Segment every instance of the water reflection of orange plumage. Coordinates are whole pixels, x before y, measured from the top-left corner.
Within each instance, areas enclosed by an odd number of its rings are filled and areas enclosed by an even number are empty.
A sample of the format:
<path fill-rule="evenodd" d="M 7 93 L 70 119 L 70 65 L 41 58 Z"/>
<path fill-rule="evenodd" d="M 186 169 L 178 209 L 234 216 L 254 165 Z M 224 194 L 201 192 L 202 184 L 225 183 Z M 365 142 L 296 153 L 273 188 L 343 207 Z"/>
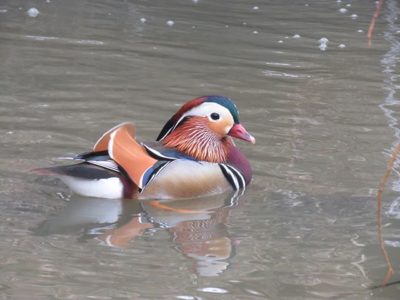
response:
<path fill-rule="evenodd" d="M 238 197 L 224 196 L 219 195 L 211 197 L 170 201 L 150 201 L 114 200 L 98 198 L 78 198 L 71 200 L 65 208 L 56 215 L 51 217 L 34 229 L 35 233 L 45 235 L 76 232 L 83 235 L 81 239 L 95 238 L 112 247 L 124 247 L 135 246 L 131 242 L 149 229 L 156 231 L 166 231 L 170 234 L 172 242 L 176 245 L 176 249 L 188 258 L 192 264 L 193 272 L 201 276 L 217 276 L 227 269 L 229 265 L 229 260 L 234 254 L 235 247 L 226 226 L 231 208 L 238 204 Z"/>
<path fill-rule="evenodd" d="M 216 276 L 226 270 L 229 264 L 227 260 L 231 257 L 233 245 L 226 226 L 227 219 L 229 215 L 230 206 L 225 206 L 225 200 L 220 198 L 207 198 L 209 199 L 195 200 L 175 201 L 167 203 L 152 202 L 143 202 L 143 207 L 155 223 L 159 224 L 167 229 L 180 252 L 181 252 L 192 261 L 193 271 L 201 276 Z"/>
<path fill-rule="evenodd" d="M 233 252 L 233 244 L 228 232 L 226 225 L 231 205 L 226 205 L 226 200 L 220 197 L 212 197 L 214 198 L 188 200 L 182 201 L 175 201 L 167 203 L 162 203 L 154 201 L 147 202 L 143 202 L 143 207 L 154 222 L 159 224 L 167 229 L 180 252 L 181 252 L 192 261 L 193 271 L 201 276 L 217 276 L 221 273 L 226 270 L 229 265 L 229 259 Z"/>

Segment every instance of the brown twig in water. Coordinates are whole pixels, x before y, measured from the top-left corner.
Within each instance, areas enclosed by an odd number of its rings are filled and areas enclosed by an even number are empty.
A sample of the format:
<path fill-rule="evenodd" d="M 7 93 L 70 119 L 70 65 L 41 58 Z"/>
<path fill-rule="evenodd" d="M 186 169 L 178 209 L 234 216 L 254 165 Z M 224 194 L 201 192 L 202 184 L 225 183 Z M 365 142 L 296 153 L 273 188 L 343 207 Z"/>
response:
<path fill-rule="evenodd" d="M 378 4 L 376 6 L 374 13 L 370 22 L 367 35 L 368 39 L 368 44 L 370 48 L 371 45 L 372 35 L 373 33 L 376 21 L 380 14 L 381 8 L 383 4 L 384 0 L 379 0 Z"/>
<path fill-rule="evenodd" d="M 387 286 L 389 279 L 394 275 L 394 270 L 392 266 L 390 258 L 386 249 L 382 235 L 382 202 L 383 194 L 386 183 L 392 172 L 394 164 L 397 159 L 398 155 L 400 151 L 400 142 L 393 151 L 390 160 L 388 161 L 386 170 L 379 184 L 377 195 L 377 215 L 378 237 L 379 243 L 384 256 L 385 261 L 388 267 L 386 275 L 382 283 L 382 286 Z"/>

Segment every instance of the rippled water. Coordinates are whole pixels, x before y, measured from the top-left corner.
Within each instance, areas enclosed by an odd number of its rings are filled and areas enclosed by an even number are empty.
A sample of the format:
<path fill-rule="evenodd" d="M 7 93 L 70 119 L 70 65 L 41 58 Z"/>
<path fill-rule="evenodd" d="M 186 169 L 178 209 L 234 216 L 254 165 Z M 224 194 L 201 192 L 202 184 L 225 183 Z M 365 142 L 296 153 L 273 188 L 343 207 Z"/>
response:
<path fill-rule="evenodd" d="M 182 0 L 160 1 L 13 1 L 3 0 L 0 4 L 0 133 L 2 150 L 0 154 L 0 299 L 369 299 L 398 299 L 400 284 L 373 290 L 368 288 L 382 283 L 388 269 L 378 241 L 375 197 L 388 160 L 399 139 L 399 102 L 400 6 L 396 0 L 385 1 L 369 48 L 366 35 L 375 6 L 375 1 L 316 1 L 196 1 Z M 147 140 L 154 139 L 162 125 L 183 101 L 205 94 L 222 94 L 233 98 L 240 109 L 242 122 L 257 139 L 256 146 L 238 142 L 250 159 L 255 173 L 252 185 L 241 198 L 223 195 L 212 198 L 164 203 L 156 201 L 143 202 L 86 198 L 73 195 L 59 181 L 35 177 L 27 171 L 33 168 L 58 164 L 57 157 L 71 155 L 88 150 L 102 132 L 122 121 L 131 120 L 137 124 L 139 138 Z M 383 238 L 395 271 L 389 282 L 399 281 L 400 225 L 400 178 L 397 164 L 384 192 Z"/>

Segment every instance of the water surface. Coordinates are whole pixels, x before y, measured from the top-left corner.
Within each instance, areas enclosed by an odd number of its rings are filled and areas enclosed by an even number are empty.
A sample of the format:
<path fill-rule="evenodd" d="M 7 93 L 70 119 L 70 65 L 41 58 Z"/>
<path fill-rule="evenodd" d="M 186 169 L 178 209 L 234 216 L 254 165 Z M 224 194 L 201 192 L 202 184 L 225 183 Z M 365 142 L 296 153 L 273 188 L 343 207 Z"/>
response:
<path fill-rule="evenodd" d="M 377 237 L 376 193 L 390 155 L 398 141 L 398 79 L 400 5 L 394 0 L 385 1 L 369 48 L 365 34 L 375 7 L 375 1 L 238 1 L 179 0 L 165 1 L 4 1 L 0 5 L 0 133 L 2 150 L 0 154 L 0 299 L 356 299 L 398 299 L 400 285 L 372 290 L 367 288 L 382 283 L 387 270 Z M 252 162 L 255 180 L 243 196 L 222 195 L 210 198 L 168 203 L 94 199 L 73 195 L 57 180 L 38 178 L 27 171 L 33 168 L 58 164 L 57 157 L 73 155 L 87 150 L 105 130 L 122 121 L 134 121 L 137 125 L 139 139 L 153 140 L 164 123 L 184 101 L 206 94 L 222 94 L 231 98 L 238 104 L 242 123 L 257 139 L 256 146 L 237 142 Z M 383 237 L 396 272 L 389 281 L 399 280 L 400 222 L 399 177 L 397 164 L 384 193 Z M 324 52 L 319 47 L 321 37 L 329 40 Z M 40 13 L 34 18 L 25 12 L 34 7 Z"/>

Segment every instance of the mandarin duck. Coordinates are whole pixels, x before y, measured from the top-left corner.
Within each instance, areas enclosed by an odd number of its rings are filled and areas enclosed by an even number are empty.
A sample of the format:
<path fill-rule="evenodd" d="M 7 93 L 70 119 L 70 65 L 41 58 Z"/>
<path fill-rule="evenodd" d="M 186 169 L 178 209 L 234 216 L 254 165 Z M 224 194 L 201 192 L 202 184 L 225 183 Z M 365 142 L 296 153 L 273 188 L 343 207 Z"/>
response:
<path fill-rule="evenodd" d="M 135 126 L 131 123 L 123 123 L 114 127 L 102 135 L 93 147 L 92 151 L 81 154 L 73 158 L 78 164 L 37 169 L 33 170 L 40 175 L 53 175 L 59 178 L 75 193 L 91 197 L 114 198 L 157 199 L 169 199 L 201 197 L 231 191 L 243 191 L 250 182 L 252 175 L 251 166 L 246 158 L 235 145 L 232 137 L 255 143 L 255 138 L 246 131 L 239 121 L 239 114 L 236 106 L 229 98 L 222 96 L 203 96 L 187 102 L 169 119 L 160 132 L 155 142 L 146 143 L 138 142 L 135 137 Z"/>

